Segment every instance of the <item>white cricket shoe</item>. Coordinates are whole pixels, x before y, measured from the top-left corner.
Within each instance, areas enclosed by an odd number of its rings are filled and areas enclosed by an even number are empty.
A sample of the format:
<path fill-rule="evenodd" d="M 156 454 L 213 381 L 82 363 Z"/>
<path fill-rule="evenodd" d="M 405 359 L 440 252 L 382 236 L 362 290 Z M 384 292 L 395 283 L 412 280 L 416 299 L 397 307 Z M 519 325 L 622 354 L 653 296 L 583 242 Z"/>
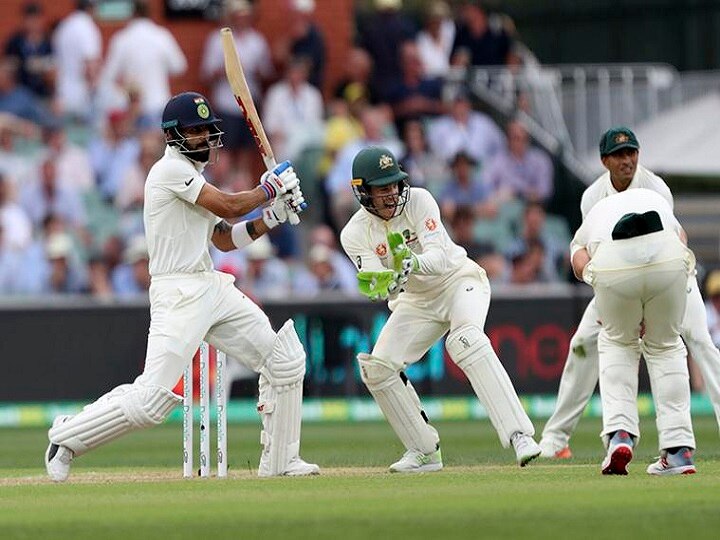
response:
<path fill-rule="evenodd" d="M 391 465 L 388 470 L 392 473 L 410 473 L 433 472 L 440 471 L 443 467 L 441 452 L 439 448 L 436 451 L 426 454 L 416 450 L 409 450 L 405 452 L 401 459 Z"/>
<path fill-rule="evenodd" d="M 285 470 L 280 474 L 275 476 L 301 476 L 320 475 L 320 467 L 316 464 L 306 462 L 298 456 L 297 457 L 292 458 Z M 263 452 L 261 456 L 258 472 L 258 477 L 270 477 L 275 475 L 270 474 L 269 454 L 264 452 Z"/>
<path fill-rule="evenodd" d="M 45 456 L 46 471 L 51 480 L 58 482 L 64 482 L 68 478 L 72 461 L 74 456 L 73 451 L 64 446 L 50 442 L 46 451 Z M 67 415 L 63 415 L 55 418 L 52 425 L 54 427 L 71 417 Z"/>
<path fill-rule="evenodd" d="M 632 436 L 623 430 L 618 430 L 613 436 L 608 445 L 608 452 L 601 465 L 601 472 L 605 475 L 628 475 L 627 465 L 632 459 L 634 442 Z"/>
<path fill-rule="evenodd" d="M 541 451 L 540 458 L 564 460 L 572 458 L 572 453 L 569 445 L 561 446 L 548 439 L 543 438 L 539 444 Z"/>
<path fill-rule="evenodd" d="M 520 467 L 524 467 L 531 461 L 541 455 L 542 451 L 541 447 L 537 444 L 531 436 L 520 432 L 515 432 L 511 437 L 511 441 L 516 453 L 516 461 Z"/>
<path fill-rule="evenodd" d="M 652 464 L 647 467 L 646 472 L 651 475 L 665 475 L 694 474 L 697 472 L 693 460 L 692 450 L 687 447 L 681 447 L 675 454 L 671 454 L 663 450 L 657 462 Z"/>

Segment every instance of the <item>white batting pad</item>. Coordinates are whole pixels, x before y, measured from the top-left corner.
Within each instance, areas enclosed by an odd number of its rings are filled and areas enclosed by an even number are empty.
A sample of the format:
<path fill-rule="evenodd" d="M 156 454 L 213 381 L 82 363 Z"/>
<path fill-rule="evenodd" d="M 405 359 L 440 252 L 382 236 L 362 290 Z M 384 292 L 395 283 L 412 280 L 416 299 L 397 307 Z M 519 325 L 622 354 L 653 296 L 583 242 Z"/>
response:
<path fill-rule="evenodd" d="M 263 424 L 261 439 L 263 451 L 259 476 L 274 476 L 284 474 L 291 460 L 299 455 L 303 388 L 302 383 L 305 372 L 305 352 L 294 329 L 293 321 L 288 320 L 278 333 L 271 357 L 265 366 L 260 370 L 258 411 L 261 415 Z"/>
<path fill-rule="evenodd" d="M 128 432 L 162 423 L 175 406 L 182 401 L 181 397 L 162 387 L 154 385 L 147 386 L 143 385 L 127 384 L 117 387 L 94 402 L 88 405 L 78 414 L 50 429 L 49 438 L 51 442 L 71 449 L 76 457 L 92 449 L 111 441 Z"/>
<path fill-rule="evenodd" d="M 427 418 L 421 408 L 419 397 L 407 379 L 403 380 L 398 372 L 382 359 L 360 352 L 358 359 L 362 379 L 393 429 L 407 450 L 415 450 L 428 454 L 436 451 L 439 444 L 439 437 L 437 431 L 427 422 Z"/>
<path fill-rule="evenodd" d="M 479 327 L 471 324 L 466 324 L 451 332 L 446 339 L 446 348 L 453 361 L 461 368 L 468 378 L 477 396 L 487 411 L 491 421 L 497 432 L 503 447 L 509 447 L 512 434 L 518 431 L 530 436 L 534 435 L 534 428 L 521 404 L 510 379 L 491 346 L 489 339 Z"/>

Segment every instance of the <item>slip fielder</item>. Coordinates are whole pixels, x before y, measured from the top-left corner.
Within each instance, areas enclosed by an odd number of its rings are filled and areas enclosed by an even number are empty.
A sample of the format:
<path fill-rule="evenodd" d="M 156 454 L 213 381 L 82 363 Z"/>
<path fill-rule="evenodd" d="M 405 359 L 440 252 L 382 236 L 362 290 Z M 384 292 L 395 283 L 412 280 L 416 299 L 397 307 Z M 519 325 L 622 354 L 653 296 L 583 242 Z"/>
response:
<path fill-rule="evenodd" d="M 214 271 L 208 250 L 209 241 L 222 251 L 245 247 L 277 225 L 286 221 L 290 212 L 298 212 L 304 202 L 297 177 L 290 163 L 286 162 L 263 174 L 258 187 L 247 192 L 225 193 L 207 183 L 201 173 L 221 145 L 220 122 L 203 96 L 191 91 L 171 97 L 164 110 L 162 124 L 167 144 L 164 155 L 149 171 L 145 187 L 144 222 L 149 254 L 151 320 L 144 371 L 133 383 L 119 386 L 71 417 L 57 417 L 49 431 L 49 444 L 45 458 L 48 475 L 55 481 L 63 481 L 68 477 L 72 459 L 134 430 L 160 424 L 182 399 L 171 391 L 203 340 L 260 374 L 258 410 L 262 417 L 262 450 L 258 475 L 263 476 L 318 474 L 318 466 L 304 461 L 299 457 L 302 387 L 305 370 L 305 353 L 290 320 L 274 333 L 266 314 L 233 285 L 233 276 Z M 260 218 L 231 225 L 222 219 L 239 217 L 269 202 Z"/>
<path fill-rule="evenodd" d="M 542 457 L 555 458 L 566 458 L 571 456 L 568 444 L 570 437 L 590 398 L 598 381 L 597 341 L 600 328 L 596 302 L 594 298 L 587 307 L 576 332 L 571 339 L 568 355 L 560 382 L 555 410 L 545 426 L 540 444 L 543 450 Z M 673 209 L 673 198 L 669 188 L 662 179 L 638 164 L 639 144 L 634 133 L 626 127 L 615 127 L 604 133 L 600 142 L 600 153 L 603 164 L 608 170 L 585 190 L 581 203 L 583 220 L 598 202 L 614 194 L 632 189 L 643 188 L 658 192 Z M 681 326 L 681 335 L 690 353 L 702 371 L 707 391 L 713 404 L 717 420 L 720 426 L 720 351 L 715 347 L 709 334 L 705 309 L 695 274 L 690 274 L 687 279 L 686 289 L 687 297 L 686 309 Z"/>
<path fill-rule="evenodd" d="M 372 300 L 388 300 L 391 313 L 371 353 L 358 355 L 361 377 L 406 450 L 401 459 L 389 467 L 391 472 L 423 472 L 443 469 L 438 433 L 430 424 L 414 388 L 402 371 L 405 367 L 419 360 L 434 343 L 449 331 L 445 346 L 451 358 L 467 376 L 477 396 L 486 409 L 504 447 L 513 446 L 519 466 L 524 466 L 540 454 L 540 448 L 533 439 L 534 429 L 520 402 L 509 378 L 484 332 L 484 326 L 490 300 L 490 287 L 483 269 L 468 258 L 464 249 L 452 242 L 440 219 L 439 206 L 428 191 L 407 185 L 408 176 L 398 165 L 395 156 L 386 148 L 371 146 L 360 151 L 354 159 L 352 167 L 352 188 L 362 207 L 353 216 L 341 232 L 341 243 L 346 253 L 356 266 L 360 292 Z"/>
<path fill-rule="evenodd" d="M 657 475 L 690 474 L 696 472 L 692 457 L 695 445 L 690 412 L 690 389 L 685 347 L 679 334 L 687 300 L 686 284 L 695 267 L 695 257 L 686 246 L 686 237 L 668 202 L 655 191 L 638 188 L 612 195 L 600 201 L 589 211 L 571 244 L 571 259 L 575 275 L 593 287 L 595 292 L 595 304 L 601 325 L 598 337 L 599 373 L 603 415 L 602 438 L 608 451 L 600 470 L 605 475 L 625 475 L 640 435 L 637 400 L 639 359 L 642 353 L 648 369 L 656 413 L 656 419 L 661 457 L 647 468 L 647 473 Z"/>

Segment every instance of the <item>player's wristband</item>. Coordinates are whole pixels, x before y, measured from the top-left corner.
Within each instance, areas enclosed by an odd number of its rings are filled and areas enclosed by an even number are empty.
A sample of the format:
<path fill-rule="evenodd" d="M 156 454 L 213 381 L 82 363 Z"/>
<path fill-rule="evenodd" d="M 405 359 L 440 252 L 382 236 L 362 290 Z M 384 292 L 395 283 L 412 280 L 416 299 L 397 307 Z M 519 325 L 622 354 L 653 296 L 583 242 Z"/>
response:
<path fill-rule="evenodd" d="M 236 247 L 236 248 L 241 249 L 251 244 L 253 240 L 249 234 L 247 228 L 247 221 L 242 221 L 232 226 L 231 232 L 231 236 L 233 243 Z"/>

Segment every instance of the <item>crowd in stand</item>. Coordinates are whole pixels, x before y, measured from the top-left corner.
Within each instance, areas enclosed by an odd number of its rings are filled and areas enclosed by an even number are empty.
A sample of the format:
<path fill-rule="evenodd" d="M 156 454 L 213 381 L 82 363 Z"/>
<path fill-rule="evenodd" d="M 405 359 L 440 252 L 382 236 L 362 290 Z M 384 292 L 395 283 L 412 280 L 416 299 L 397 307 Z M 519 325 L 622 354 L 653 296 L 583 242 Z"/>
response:
<path fill-rule="evenodd" d="M 331 89 L 326 83 L 326 43 L 314 17 L 314 0 L 288 0 L 287 35 L 270 43 L 255 27 L 254 6 L 246 0 L 227 0 L 222 25 L 231 26 L 250 87 L 277 157 L 294 160 L 310 203 L 301 227 L 284 226 L 244 251 L 213 254 L 217 269 L 234 274 L 241 289 L 260 298 L 311 295 L 330 289 L 355 294 L 354 266 L 338 251 L 337 232 L 359 207 L 350 188 L 352 159 L 359 149 L 371 143 L 391 148 L 410 175 L 412 185 L 423 187 L 435 194 L 452 235 L 487 271 L 493 283 L 566 282 L 568 230 L 562 218 L 546 214 L 545 207 L 554 192 L 553 161 L 544 151 L 532 145 L 526 127 L 517 119 L 501 125 L 474 106 L 471 93 L 462 88 L 448 96 L 442 84 L 449 70 L 476 65 L 506 65 L 518 62 L 513 26 L 507 18 L 488 15 L 478 2 L 456 3 L 454 10 L 442 1 L 430 1 L 420 22 L 403 9 L 401 0 L 373 0 L 371 11 L 357 16 L 355 40 L 343 64 L 343 78 Z M 172 33 L 151 20 L 143 0 L 134 1 L 134 14 L 104 48 L 94 16 L 94 0 L 77 0 L 77 9 L 51 27 L 40 2 L 29 2 L 23 6 L 22 26 L 5 42 L 0 63 L 0 295 L 86 293 L 101 297 L 126 296 L 146 292 L 149 282 L 142 218 L 143 190 L 146 173 L 165 148 L 159 122 L 174 77 L 192 68 L 199 71 L 217 115 L 223 118 L 224 147 L 217 162 L 206 169 L 206 178 L 223 190 L 248 190 L 256 180 L 256 150 L 225 77 L 219 32 L 209 33 L 200 65 L 191 67 Z"/>

